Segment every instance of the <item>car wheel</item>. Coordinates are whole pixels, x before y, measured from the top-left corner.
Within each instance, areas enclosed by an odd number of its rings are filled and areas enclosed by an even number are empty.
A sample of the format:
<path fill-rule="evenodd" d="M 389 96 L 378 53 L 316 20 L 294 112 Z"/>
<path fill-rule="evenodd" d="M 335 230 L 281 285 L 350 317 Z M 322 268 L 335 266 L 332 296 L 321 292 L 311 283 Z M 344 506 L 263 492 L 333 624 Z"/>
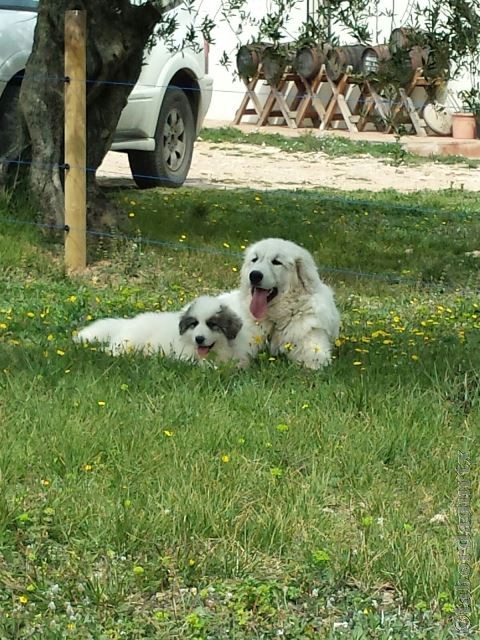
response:
<path fill-rule="evenodd" d="M 155 136 L 156 148 L 153 152 L 133 151 L 128 152 L 130 167 L 135 181 L 139 188 L 150 188 L 160 186 L 176 188 L 181 186 L 187 177 L 191 162 L 196 132 L 194 119 L 189 101 L 186 95 L 182 90 L 175 87 L 168 87 L 163 102 L 159 116 Z"/>

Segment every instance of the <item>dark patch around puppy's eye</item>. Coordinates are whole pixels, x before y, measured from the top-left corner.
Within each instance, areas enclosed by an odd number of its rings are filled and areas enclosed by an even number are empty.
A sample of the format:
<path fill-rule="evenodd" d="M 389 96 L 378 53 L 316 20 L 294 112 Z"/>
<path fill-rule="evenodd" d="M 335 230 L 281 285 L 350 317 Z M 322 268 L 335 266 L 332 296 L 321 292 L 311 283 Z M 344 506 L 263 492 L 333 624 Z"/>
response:
<path fill-rule="evenodd" d="M 273 259 L 272 262 L 273 265 L 278 266 L 282 266 L 280 265 L 284 264 L 277 259 Z"/>
<path fill-rule="evenodd" d="M 217 331 L 221 330 L 218 324 L 217 323 L 208 321 L 207 324 L 206 322 L 208 328 L 213 331 Z"/>
<path fill-rule="evenodd" d="M 187 331 L 197 326 L 198 324 L 198 320 L 189 314 L 190 307 L 180 319 L 179 324 L 179 330 L 181 336 Z"/>

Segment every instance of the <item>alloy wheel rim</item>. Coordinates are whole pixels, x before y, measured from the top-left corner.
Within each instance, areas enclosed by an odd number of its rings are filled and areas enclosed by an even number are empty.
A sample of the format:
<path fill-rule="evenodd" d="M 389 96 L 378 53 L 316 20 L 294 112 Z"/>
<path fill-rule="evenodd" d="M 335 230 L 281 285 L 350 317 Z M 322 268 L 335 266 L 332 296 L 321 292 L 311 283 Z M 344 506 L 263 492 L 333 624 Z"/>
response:
<path fill-rule="evenodd" d="M 163 134 L 163 147 L 164 159 L 169 169 L 174 172 L 180 168 L 184 159 L 186 152 L 185 129 L 185 123 L 181 114 L 178 109 L 175 108 L 170 110 L 166 118 Z"/>

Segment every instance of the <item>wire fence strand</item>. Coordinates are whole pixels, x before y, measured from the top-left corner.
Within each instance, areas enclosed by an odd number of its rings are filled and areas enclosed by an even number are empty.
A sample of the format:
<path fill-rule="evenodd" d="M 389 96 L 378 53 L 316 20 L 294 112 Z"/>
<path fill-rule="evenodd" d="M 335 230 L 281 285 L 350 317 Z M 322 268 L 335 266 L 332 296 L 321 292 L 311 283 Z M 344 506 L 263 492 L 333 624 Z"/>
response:
<path fill-rule="evenodd" d="M 99 239 L 103 238 L 116 241 L 129 242 L 141 245 L 164 248 L 175 251 L 187 251 L 220 256 L 240 262 L 244 253 L 215 247 L 201 246 L 167 240 L 156 239 L 135 235 L 87 229 L 87 235 Z M 419 287 L 433 291 L 444 290 L 458 291 L 470 295 L 474 290 L 467 287 L 447 286 L 442 282 L 432 282 L 423 280 L 420 276 L 416 278 L 390 273 L 379 273 L 362 270 L 330 266 L 319 263 L 318 267 L 320 272 L 343 276 L 366 279 L 393 284 L 401 284 Z M 67 231 L 64 224 L 44 223 L 28 220 L 22 220 L 11 217 L 0 218 L 4 224 L 26 225 L 54 231 Z"/>
<path fill-rule="evenodd" d="M 440 210 L 436 208 L 388 202 L 388 206 L 389 210 L 415 215 L 427 215 L 436 216 L 440 213 L 445 216 L 450 216 L 456 219 L 476 215 L 480 215 L 480 209 L 477 211 L 466 211 Z M 342 196 L 329 195 L 306 189 L 306 192 L 317 201 L 327 204 L 334 204 L 372 208 L 381 208 L 385 206 L 385 202 L 378 200 L 371 200 L 364 198 L 357 198 Z M 99 168 L 80 166 L 82 165 L 72 165 L 68 167 L 64 164 L 55 163 L 51 164 L 34 162 L 20 159 L 0 157 L 0 164 L 16 164 L 24 166 L 30 166 L 34 164 L 42 167 L 46 169 L 52 169 L 65 170 L 69 168 L 83 170 L 87 173 L 95 174 Z M 151 179 L 153 181 L 172 182 L 172 184 L 178 184 L 173 180 L 169 180 L 168 176 L 164 175 L 155 175 L 132 172 L 126 173 L 122 171 L 109 170 L 107 177 Z M 270 191 L 282 191 L 277 188 Z"/>
<path fill-rule="evenodd" d="M 170 88 L 176 88 L 188 93 L 199 93 L 204 90 L 199 86 L 185 85 L 174 83 L 165 84 L 138 82 L 134 82 L 125 80 L 99 80 L 89 78 L 86 82 L 87 85 L 126 86 L 141 89 L 151 89 L 166 90 Z M 53 84 L 64 84 L 67 80 L 65 76 L 37 75 L 32 81 L 41 83 L 50 82 Z M 246 91 L 246 87 L 232 88 L 231 89 L 219 88 L 213 86 L 210 90 L 212 94 L 231 94 L 241 96 L 245 95 Z M 402 99 L 387 98 L 378 94 L 376 101 L 384 105 L 383 106 L 392 108 L 404 104 Z M 22 82 L 24 75 L 15 75 L 13 78 L 0 76 L 0 82 L 7 84 L 12 80 L 16 82 Z M 425 100 L 409 96 L 415 108 L 419 109 L 424 106 Z M 299 92 L 296 94 L 296 98 L 301 100 L 312 96 L 306 90 L 305 93 Z M 354 102 L 361 105 L 372 102 L 367 98 L 359 98 Z M 265 90 L 265 99 L 271 86 L 262 79 L 265 85 L 261 85 Z M 68 78 L 68 83 L 73 83 L 78 82 L 73 78 Z"/>
<path fill-rule="evenodd" d="M 92 237 L 131 242 L 140 242 L 144 245 L 162 247 L 174 250 L 186 250 L 200 253 L 221 255 L 233 259 L 239 259 L 242 253 L 206 246 L 201 247 L 167 240 L 131 236 L 127 234 L 87 229 L 87 234 Z M 393 283 L 418 284 L 420 279 L 406 277 L 401 275 L 376 273 L 360 270 L 321 265 L 321 271 L 334 274 L 377 280 Z M 389 210 L 415 215 L 436 216 L 440 213 L 444 216 L 450 216 L 456 219 L 475 215 L 471 212 L 461 211 L 442 211 L 429 207 L 413 206 L 405 204 L 393 204 L 388 202 Z M 336 204 L 348 207 L 380 208 L 386 205 L 381 201 L 313 193 L 316 201 L 328 204 Z M 43 168 L 64 171 L 70 168 L 80 169 L 90 174 L 96 174 L 97 168 L 84 166 L 69 167 L 62 163 L 40 163 L 20 158 L 0 157 L 0 164 L 24 166 L 30 166 L 34 164 Z M 68 231 L 64 224 L 45 223 L 19 219 L 10 216 L 2 219 L 5 224 L 27 225 L 54 231 Z M 166 89 L 171 86 L 133 82 L 89 79 L 86 85 L 101 84 L 115 86 L 135 86 L 142 88 Z M 167 176 L 150 175 L 134 173 L 128 174 L 118 171 L 110 171 L 109 176 L 140 178 L 164 183 L 169 182 L 176 185 L 176 181 Z M 35 80 L 39 82 L 65 83 L 66 77 L 44 76 L 37 76 Z M 231 89 L 214 88 L 213 92 L 245 95 L 245 89 Z M 202 91 L 199 87 L 174 85 L 186 92 Z M 402 102 L 386 99 L 383 101 L 393 107 Z M 421 282 L 422 286 L 430 286 L 438 288 L 439 284 Z M 296 96 L 304 99 L 310 94 Z M 21 80 L 23 76 L 17 76 L 16 80 Z M 418 107 L 424 104 L 420 101 Z M 74 78 L 68 81 L 75 82 Z"/>

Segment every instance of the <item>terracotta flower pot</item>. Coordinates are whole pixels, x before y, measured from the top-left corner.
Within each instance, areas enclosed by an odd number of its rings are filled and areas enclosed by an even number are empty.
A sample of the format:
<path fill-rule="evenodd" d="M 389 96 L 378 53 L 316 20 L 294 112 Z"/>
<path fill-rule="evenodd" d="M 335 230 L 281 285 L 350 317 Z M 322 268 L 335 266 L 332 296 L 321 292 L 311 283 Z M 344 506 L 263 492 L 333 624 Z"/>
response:
<path fill-rule="evenodd" d="M 453 138 L 462 139 L 476 139 L 477 137 L 476 116 L 472 113 L 452 113 L 452 134 Z"/>

